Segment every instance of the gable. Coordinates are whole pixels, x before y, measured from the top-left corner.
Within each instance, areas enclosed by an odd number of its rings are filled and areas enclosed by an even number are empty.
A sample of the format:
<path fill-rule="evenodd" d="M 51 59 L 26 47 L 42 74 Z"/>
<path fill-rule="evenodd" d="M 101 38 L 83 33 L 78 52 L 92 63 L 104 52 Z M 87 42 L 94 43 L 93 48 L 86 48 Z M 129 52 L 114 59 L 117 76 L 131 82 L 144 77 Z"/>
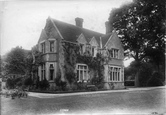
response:
<path fill-rule="evenodd" d="M 91 46 L 99 46 L 99 45 L 95 37 L 93 37 L 90 42 L 89 42 Z"/>
<path fill-rule="evenodd" d="M 81 33 L 77 40 L 76 40 L 78 43 L 85 44 L 87 43 L 87 41 L 84 35 Z"/>
<path fill-rule="evenodd" d="M 117 31 L 113 31 L 112 35 L 110 36 L 106 44 L 105 43 L 105 47 L 110 48 L 119 48 L 119 49 L 123 48 L 122 45 L 121 41 L 118 36 L 116 32 Z"/>
<path fill-rule="evenodd" d="M 52 21 L 50 17 L 49 17 L 46 22 L 45 28 L 44 29 L 49 39 L 50 38 L 59 38 L 63 39 L 63 38 L 56 26 Z"/>
<path fill-rule="evenodd" d="M 47 39 L 48 37 L 44 29 L 43 28 L 39 38 L 38 43 L 39 43 Z"/>
<path fill-rule="evenodd" d="M 118 49 L 120 53 L 120 59 L 123 59 L 124 57 L 124 51 L 121 41 L 118 36 L 116 32 L 117 31 L 113 31 L 113 32 L 109 39 L 105 45 L 106 49 L 113 49 L 111 48 L 116 49 Z"/>

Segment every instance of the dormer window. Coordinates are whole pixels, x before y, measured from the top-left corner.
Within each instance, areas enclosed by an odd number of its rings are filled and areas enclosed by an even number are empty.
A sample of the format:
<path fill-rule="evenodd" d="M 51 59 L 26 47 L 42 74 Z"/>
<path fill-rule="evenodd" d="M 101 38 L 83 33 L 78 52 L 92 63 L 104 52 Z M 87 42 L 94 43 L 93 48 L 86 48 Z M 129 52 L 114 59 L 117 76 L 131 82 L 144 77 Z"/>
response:
<path fill-rule="evenodd" d="M 91 54 L 94 58 L 95 56 L 96 58 L 97 48 L 96 46 L 92 46 L 91 49 Z"/>
<path fill-rule="evenodd" d="M 95 48 L 96 47 L 92 46 L 92 54 L 93 58 L 95 54 Z"/>
<path fill-rule="evenodd" d="M 45 53 L 45 42 L 41 43 L 41 52 L 44 53 Z"/>
<path fill-rule="evenodd" d="M 54 41 L 49 41 L 50 45 L 50 52 L 54 52 Z"/>
<path fill-rule="evenodd" d="M 83 48 L 84 44 L 80 44 L 80 54 L 82 55 L 84 53 Z"/>
<path fill-rule="evenodd" d="M 111 54 L 112 59 L 113 58 L 117 58 L 118 60 L 119 54 L 118 56 L 119 52 L 118 54 L 119 50 L 117 49 L 112 49 Z"/>

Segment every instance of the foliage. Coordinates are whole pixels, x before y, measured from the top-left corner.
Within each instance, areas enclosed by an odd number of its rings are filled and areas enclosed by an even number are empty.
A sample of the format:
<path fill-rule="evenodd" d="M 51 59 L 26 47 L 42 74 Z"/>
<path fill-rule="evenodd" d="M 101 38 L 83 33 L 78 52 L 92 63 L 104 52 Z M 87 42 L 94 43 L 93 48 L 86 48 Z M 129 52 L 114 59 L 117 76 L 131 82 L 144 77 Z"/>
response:
<path fill-rule="evenodd" d="M 102 82 L 103 76 L 103 70 L 104 68 L 102 64 L 103 64 L 104 60 L 104 59 L 101 54 L 97 54 L 97 56 L 95 57 L 91 56 L 87 51 L 82 54 L 80 52 L 80 45 L 78 44 L 72 44 L 67 42 L 63 42 L 62 46 L 63 46 L 65 61 L 65 74 L 67 80 L 70 85 L 75 82 L 76 82 L 76 76 L 74 72 L 76 64 L 77 63 L 82 63 L 87 64 L 89 69 L 96 71 L 97 74 L 100 80 L 98 81 Z"/>
<path fill-rule="evenodd" d="M 33 85 L 33 81 L 31 77 L 26 77 L 23 82 L 24 86 L 28 87 L 26 86 L 32 86 Z"/>
<path fill-rule="evenodd" d="M 39 82 L 39 88 L 42 90 L 47 90 L 45 89 L 49 88 L 50 85 L 49 84 L 48 80 L 45 79 Z"/>
<path fill-rule="evenodd" d="M 145 54 L 144 50 L 148 47 L 157 49 L 164 50 L 164 44 L 165 26 L 166 22 L 165 21 L 165 1 L 163 0 L 157 0 L 159 1 L 153 0 L 134 0 L 134 2 L 128 5 L 126 5 L 118 9 L 114 9 L 110 14 L 109 20 L 110 24 L 113 24 L 113 27 L 117 29 L 119 32 L 119 37 L 121 38 L 124 45 L 125 50 L 128 50 L 133 58 L 137 61 L 139 61 L 143 59 Z"/>
<path fill-rule="evenodd" d="M 70 84 L 74 83 L 77 79 L 76 80 L 76 76 L 74 72 L 75 71 L 68 71 L 67 73 L 66 71 L 66 76 L 65 74 L 66 78 Z M 68 67 L 68 69 L 69 69 L 69 68 Z"/>
<path fill-rule="evenodd" d="M 148 80 L 147 85 L 148 86 L 163 86 L 164 85 L 165 77 L 159 72 L 154 72 L 151 78 Z"/>
<path fill-rule="evenodd" d="M 10 74 L 10 73 L 21 74 L 25 74 L 26 72 L 26 68 L 27 70 L 26 65 L 26 60 L 25 62 L 26 57 L 26 53 L 27 53 L 25 50 L 20 47 L 15 47 L 17 48 L 13 48 L 6 56 L 5 61 L 4 59 L 5 63 L 5 73 Z"/>
<path fill-rule="evenodd" d="M 146 86 L 148 81 L 151 77 L 153 72 L 153 66 L 149 63 L 142 63 L 139 70 L 139 77 L 138 75 L 139 79 L 139 85 L 143 87 L 145 87 Z"/>
<path fill-rule="evenodd" d="M 164 67 L 163 63 L 164 63 L 163 57 L 164 55 L 164 47 L 165 43 L 164 38 L 166 37 L 165 34 L 165 27 L 166 23 L 165 18 L 165 7 L 166 1 L 162 0 L 135 0 L 130 4 L 128 4 L 121 7 L 113 10 L 110 14 L 109 20 L 110 24 L 111 25 L 117 30 L 120 38 L 124 45 L 125 53 L 126 51 L 126 56 L 133 57 L 137 63 L 144 61 L 148 62 L 150 61 L 157 65 L 158 67 L 158 71 L 160 70 L 159 65 L 161 64 L 163 69 Z M 139 86 L 138 77 L 139 73 L 138 72 L 140 71 L 137 71 L 136 78 L 136 86 Z M 137 70 L 139 70 L 140 66 L 137 66 Z"/>
<path fill-rule="evenodd" d="M 135 86 L 134 81 L 125 81 L 124 84 L 126 86 L 134 86 L 134 84 Z"/>
<path fill-rule="evenodd" d="M 21 77 L 16 78 L 14 79 L 14 83 L 16 87 L 21 87 L 23 84 L 23 78 Z"/>
<path fill-rule="evenodd" d="M 58 88 L 59 86 L 58 90 L 59 89 L 63 91 L 67 90 L 66 89 L 66 87 L 67 83 L 63 81 L 61 81 L 61 76 L 60 72 L 58 72 L 57 77 L 55 79 L 55 83 Z"/>
<path fill-rule="evenodd" d="M 15 79 L 8 78 L 6 82 L 6 87 L 9 89 L 13 89 L 15 87 L 14 80 Z"/>

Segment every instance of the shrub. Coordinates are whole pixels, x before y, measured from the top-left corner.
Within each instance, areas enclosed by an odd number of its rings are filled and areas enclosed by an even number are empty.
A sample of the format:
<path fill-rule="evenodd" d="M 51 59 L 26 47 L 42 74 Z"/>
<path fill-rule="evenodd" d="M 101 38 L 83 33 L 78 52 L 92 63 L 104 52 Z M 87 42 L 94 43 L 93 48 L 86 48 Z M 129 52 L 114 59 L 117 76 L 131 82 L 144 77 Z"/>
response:
<path fill-rule="evenodd" d="M 31 77 L 28 77 L 24 79 L 23 84 L 27 87 L 28 86 L 32 86 L 33 84 L 33 79 L 32 81 Z"/>
<path fill-rule="evenodd" d="M 50 85 L 49 84 L 48 80 L 45 79 L 39 82 L 39 86 L 41 90 L 47 90 L 45 89 L 49 88 Z"/>
<path fill-rule="evenodd" d="M 95 85 L 98 89 L 102 89 L 104 85 L 103 81 L 103 77 L 93 77 L 90 82 L 91 82 L 91 84 Z"/>
<path fill-rule="evenodd" d="M 8 78 L 6 82 L 6 87 L 9 89 L 13 89 L 15 87 L 14 80 L 15 79 Z"/>
<path fill-rule="evenodd" d="M 81 82 L 76 83 L 77 86 L 77 90 L 85 90 L 86 88 L 87 83 Z"/>
<path fill-rule="evenodd" d="M 55 82 L 56 86 L 60 87 L 58 88 L 64 91 L 66 90 L 66 85 L 68 84 L 64 81 L 61 81 L 61 75 L 62 74 L 58 73 L 56 79 L 55 77 Z"/>
<path fill-rule="evenodd" d="M 132 81 L 125 81 L 124 84 L 126 86 L 135 86 L 135 81 L 134 80 Z"/>
<path fill-rule="evenodd" d="M 163 75 L 159 72 L 154 72 L 151 78 L 148 80 L 147 85 L 148 86 L 162 86 L 164 85 L 163 81 L 164 83 L 163 79 L 164 81 L 164 76 L 161 76 Z"/>
<path fill-rule="evenodd" d="M 66 78 L 71 85 L 74 81 L 75 83 L 76 78 L 75 75 L 76 74 L 72 71 L 66 73 Z"/>
<path fill-rule="evenodd" d="M 147 63 L 142 63 L 139 71 L 139 75 L 138 73 L 139 77 L 138 75 L 139 80 L 139 84 L 141 87 L 145 87 L 146 86 L 148 81 L 151 77 L 153 72 L 153 66 L 151 64 Z"/>

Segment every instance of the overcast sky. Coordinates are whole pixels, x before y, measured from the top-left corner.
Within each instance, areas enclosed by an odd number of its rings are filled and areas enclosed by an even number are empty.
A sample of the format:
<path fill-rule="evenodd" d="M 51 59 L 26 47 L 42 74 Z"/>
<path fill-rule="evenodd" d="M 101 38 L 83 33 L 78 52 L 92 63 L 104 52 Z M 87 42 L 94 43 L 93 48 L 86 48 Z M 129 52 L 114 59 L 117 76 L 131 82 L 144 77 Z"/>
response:
<path fill-rule="evenodd" d="M 66 22 L 71 24 L 75 24 L 75 19 L 76 17 L 80 17 L 84 19 L 83 26 L 85 28 L 93 30 L 101 33 L 105 33 L 105 21 L 107 21 L 109 16 L 109 14 L 112 8 L 120 7 L 121 5 L 132 1 L 133 0 L 89 0 L 85 1 L 81 0 L 72 0 L 46 1 L 22 1 L 18 0 L 20 1 L 10 1 L 4 2 L 0 1 L 0 20 L 1 24 L 0 27 L 1 50 L 1 55 L 3 55 L 8 52 L 12 48 L 16 47 L 17 46 L 21 46 L 25 49 L 29 49 L 29 50 L 35 45 L 36 45 L 40 35 L 41 31 L 44 27 L 46 23 L 46 19 L 50 16 L 52 18 Z"/>

